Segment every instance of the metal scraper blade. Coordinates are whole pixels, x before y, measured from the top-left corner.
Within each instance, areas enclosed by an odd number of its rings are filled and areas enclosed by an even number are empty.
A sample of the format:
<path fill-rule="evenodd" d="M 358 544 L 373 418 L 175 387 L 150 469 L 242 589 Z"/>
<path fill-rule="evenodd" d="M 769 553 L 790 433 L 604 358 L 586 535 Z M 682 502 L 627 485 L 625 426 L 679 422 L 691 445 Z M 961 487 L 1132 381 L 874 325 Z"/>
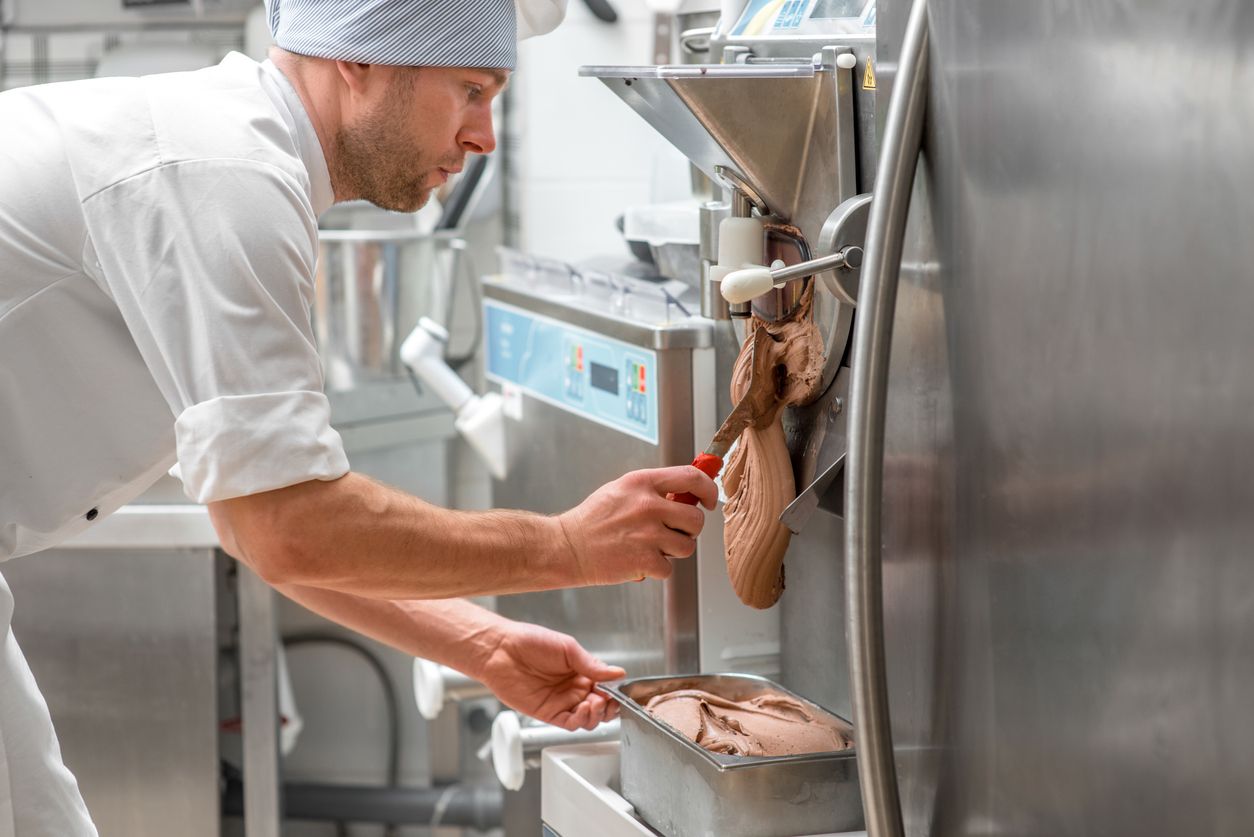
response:
<path fill-rule="evenodd" d="M 843 473 L 846 456 L 843 452 L 839 457 L 812 482 L 781 514 L 778 520 L 795 534 L 800 534 L 816 510 L 821 507 L 827 509 L 831 506 L 824 501 L 837 478 Z M 837 502 L 831 511 L 838 511 L 841 505 Z"/>

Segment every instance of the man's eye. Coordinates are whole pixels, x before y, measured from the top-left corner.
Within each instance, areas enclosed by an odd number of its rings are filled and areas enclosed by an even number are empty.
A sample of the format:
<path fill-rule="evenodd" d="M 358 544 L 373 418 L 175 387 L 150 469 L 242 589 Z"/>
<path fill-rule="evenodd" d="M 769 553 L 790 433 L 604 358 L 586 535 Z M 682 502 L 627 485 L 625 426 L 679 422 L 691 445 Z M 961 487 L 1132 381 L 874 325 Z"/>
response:
<path fill-rule="evenodd" d="M 483 94 L 483 89 L 480 85 L 467 84 L 466 89 L 468 94 L 468 98 L 472 100 L 478 99 Z"/>

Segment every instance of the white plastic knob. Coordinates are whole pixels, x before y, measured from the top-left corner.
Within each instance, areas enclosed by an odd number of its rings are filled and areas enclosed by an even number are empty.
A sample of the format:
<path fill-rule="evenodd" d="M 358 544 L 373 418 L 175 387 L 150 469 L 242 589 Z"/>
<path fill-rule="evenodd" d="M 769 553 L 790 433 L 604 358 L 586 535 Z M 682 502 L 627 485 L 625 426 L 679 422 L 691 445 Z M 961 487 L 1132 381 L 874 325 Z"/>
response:
<path fill-rule="evenodd" d="M 738 304 L 748 302 L 772 289 L 774 284 L 770 268 L 758 266 L 734 271 L 725 276 L 720 284 L 720 290 L 723 297 L 731 304 Z"/>
<path fill-rule="evenodd" d="M 836 61 L 837 67 L 841 69 L 853 69 L 856 65 L 856 56 L 851 52 L 846 52 L 838 55 Z"/>
<path fill-rule="evenodd" d="M 413 681 L 416 703 L 422 717 L 427 720 L 433 720 L 438 717 L 444 704 L 444 683 L 439 664 L 420 658 L 414 658 L 413 671 Z"/>
<path fill-rule="evenodd" d="M 516 713 L 506 710 L 498 714 L 494 720 L 491 732 L 491 751 L 494 770 L 503 787 L 512 791 L 517 791 L 522 787 L 526 772 L 524 761 L 520 718 Z"/>

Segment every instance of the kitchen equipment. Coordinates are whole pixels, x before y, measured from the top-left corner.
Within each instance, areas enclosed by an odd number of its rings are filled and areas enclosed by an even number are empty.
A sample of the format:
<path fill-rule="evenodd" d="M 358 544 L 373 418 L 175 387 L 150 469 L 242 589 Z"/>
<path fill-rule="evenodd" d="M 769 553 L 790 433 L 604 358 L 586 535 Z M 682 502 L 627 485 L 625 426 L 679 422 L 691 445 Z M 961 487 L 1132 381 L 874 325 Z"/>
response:
<path fill-rule="evenodd" d="M 441 325 L 450 312 L 444 309 L 454 282 L 462 280 L 465 244 L 461 234 L 493 180 L 494 160 L 491 156 L 470 154 L 430 233 L 417 227 L 417 216 L 382 210 L 362 202 L 340 204 L 325 213 L 320 221 L 317 272 L 312 322 L 325 369 L 327 393 L 345 392 L 382 383 L 408 382 L 399 347 L 425 315 Z"/>
<path fill-rule="evenodd" d="M 583 837 L 590 834 L 599 837 L 658 837 L 658 833 L 641 820 L 630 803 L 622 797 L 620 775 L 620 745 L 617 740 L 588 745 L 546 747 L 542 755 L 543 796 L 541 809 L 544 827 L 544 837 Z M 861 830 L 839 833 L 811 834 L 804 837 L 867 837 Z"/>
<path fill-rule="evenodd" d="M 639 279 L 614 270 L 567 263 L 501 248 L 499 274 L 484 278 L 484 376 L 504 404 L 507 461 L 506 478 L 492 482 L 492 505 L 551 514 L 571 509 L 602 485 L 634 469 L 687 464 L 697 443 L 712 436 L 718 423 L 714 345 L 721 329 L 730 325 L 693 316 L 699 308 L 699 291 L 684 282 Z M 674 561 L 675 572 L 668 580 L 497 597 L 497 609 L 504 615 L 570 633 L 602 659 L 621 661 L 634 674 L 727 669 L 770 674 L 779 672 L 779 615 L 771 611 L 745 613 L 728 579 L 722 544 L 721 516 L 709 513 L 693 557 Z M 506 833 L 530 836 L 538 829 L 540 783 L 535 776 L 506 800 Z M 534 815 L 522 810 L 534 793 Z"/>
<path fill-rule="evenodd" d="M 686 155 L 704 175 L 724 190 L 723 200 L 699 209 L 703 274 L 701 309 L 724 335 L 751 313 L 769 321 L 792 312 L 809 282 L 820 281 L 813 294 L 814 318 L 823 336 L 826 355 L 821 395 L 809 405 L 785 410 L 782 419 L 799 497 L 783 520 L 796 532 L 785 556 L 788 584 L 779 606 L 784 684 L 848 713 L 849 693 L 844 645 L 832 639 L 844 635 L 844 581 L 841 561 L 831 555 L 843 543 L 841 513 L 849 352 L 864 235 L 876 170 L 875 3 L 824 2 L 809 4 L 755 4 L 771 14 L 723 20 L 709 38 L 704 64 L 649 67 L 586 67 L 580 72 L 599 80 Z M 773 276 L 767 293 L 730 305 L 718 290 L 724 276 L 748 265 L 787 271 Z M 730 347 L 716 339 L 716 415 L 727 416 L 733 408 L 728 386 L 739 347 L 735 338 Z M 796 264 L 826 257 L 829 261 L 792 270 Z M 725 242 L 723 230 L 745 234 Z"/>
<path fill-rule="evenodd" d="M 423 385 L 431 389 L 455 414 L 454 426 L 496 479 L 505 478 L 505 443 L 502 402 L 496 392 L 478 396 L 445 360 L 445 353 L 449 339 L 448 331 L 427 317 L 423 317 L 401 345 L 400 357 Z"/>
<path fill-rule="evenodd" d="M 783 837 L 860 828 L 863 821 L 854 748 L 835 752 L 773 757 L 742 757 L 709 752 L 647 713 L 643 707 L 653 695 L 684 689 L 702 689 L 736 701 L 768 694 L 783 694 L 801 701 L 814 713 L 848 727 L 848 722 L 765 678 L 735 673 L 633 678 L 602 685 L 602 690 L 616 698 L 621 706 L 621 777 L 623 794 L 645 821 L 669 837 Z"/>
<path fill-rule="evenodd" d="M 689 463 L 696 440 L 714 434 L 713 322 L 695 316 L 698 290 L 680 282 L 653 282 L 603 270 L 590 270 L 501 248 L 501 274 L 484 279 L 485 376 L 504 401 L 508 477 L 493 482 L 493 505 L 555 514 L 575 506 L 598 487 L 632 469 Z M 497 607 L 503 614 L 573 633 L 595 652 L 610 656 L 633 654 L 633 671 L 644 674 L 705 668 L 747 667 L 751 671 L 772 671 L 778 651 L 774 613 L 744 618 L 725 571 L 720 517 L 710 514 L 693 558 L 675 561 L 675 574 L 667 581 L 501 597 Z M 569 451 L 596 451 L 595 455 L 572 456 Z"/>
<path fill-rule="evenodd" d="M 617 719 L 602 723 L 593 729 L 568 730 L 521 716 L 515 712 L 506 710 L 499 713 L 493 721 L 490 742 L 484 747 L 490 754 L 495 774 L 505 789 L 517 792 L 523 785 L 527 772 L 539 766 L 540 751 L 550 746 L 590 743 L 619 739 L 620 723 Z"/>
<path fill-rule="evenodd" d="M 1250 214 L 1248 138 L 1236 127 L 1254 118 L 1254 101 L 1240 93 L 1254 76 L 1254 20 L 1223 0 L 1141 3 L 1131 16 L 1120 2 L 1004 3 L 880 1 L 878 94 L 892 99 L 867 243 L 855 344 L 847 487 L 849 622 L 860 752 L 869 831 L 876 835 L 1199 835 L 1237 837 L 1254 823 L 1254 729 L 1246 720 L 1254 686 L 1253 482 L 1249 479 L 1254 394 Z M 1167 72 L 1205 54 L 1203 72 Z"/>
<path fill-rule="evenodd" d="M 434 285 L 439 279 L 436 255 L 452 238 L 409 230 L 323 230 L 319 231 L 319 254 L 313 315 L 315 333 L 325 365 L 328 391 L 352 390 L 360 385 L 405 378 L 404 366 L 399 359 L 399 344 L 423 316 L 437 314 L 433 309 Z"/>

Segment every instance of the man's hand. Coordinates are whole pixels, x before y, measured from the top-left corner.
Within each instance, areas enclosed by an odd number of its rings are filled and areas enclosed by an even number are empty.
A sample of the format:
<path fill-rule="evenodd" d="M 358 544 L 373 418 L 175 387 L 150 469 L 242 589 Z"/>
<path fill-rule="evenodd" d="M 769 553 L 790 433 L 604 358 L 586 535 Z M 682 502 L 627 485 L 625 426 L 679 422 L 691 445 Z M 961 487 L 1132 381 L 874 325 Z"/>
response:
<path fill-rule="evenodd" d="M 527 715 L 568 729 L 591 728 L 618 715 L 618 705 L 592 689 L 596 682 L 624 677 L 624 670 L 598 662 L 570 636 L 533 625 L 513 621 L 464 600 L 420 601 L 380 601 L 321 589 L 287 586 L 280 592 L 315 612 L 413 656 L 418 656 L 455 668 L 489 687 L 503 703 Z"/>
<path fill-rule="evenodd" d="M 479 677 L 503 703 L 514 709 L 539 720 L 570 730 L 581 728 L 591 730 L 601 722 L 613 719 L 618 713 L 618 704 L 593 689 L 594 683 L 625 677 L 624 669 L 603 664 L 582 648 L 574 638 L 536 625 L 514 622 L 501 629 L 499 643 L 484 665 Z"/>
<path fill-rule="evenodd" d="M 668 494 L 693 493 L 707 509 L 713 509 L 717 500 L 717 487 L 708 476 L 691 465 L 631 472 L 601 487 L 575 508 L 558 517 L 574 555 L 584 584 L 599 585 L 641 580 L 645 577 L 664 579 L 672 574 L 671 558 L 689 557 L 695 549 L 695 539 L 704 525 L 704 514 L 701 510 L 667 498 Z"/>

